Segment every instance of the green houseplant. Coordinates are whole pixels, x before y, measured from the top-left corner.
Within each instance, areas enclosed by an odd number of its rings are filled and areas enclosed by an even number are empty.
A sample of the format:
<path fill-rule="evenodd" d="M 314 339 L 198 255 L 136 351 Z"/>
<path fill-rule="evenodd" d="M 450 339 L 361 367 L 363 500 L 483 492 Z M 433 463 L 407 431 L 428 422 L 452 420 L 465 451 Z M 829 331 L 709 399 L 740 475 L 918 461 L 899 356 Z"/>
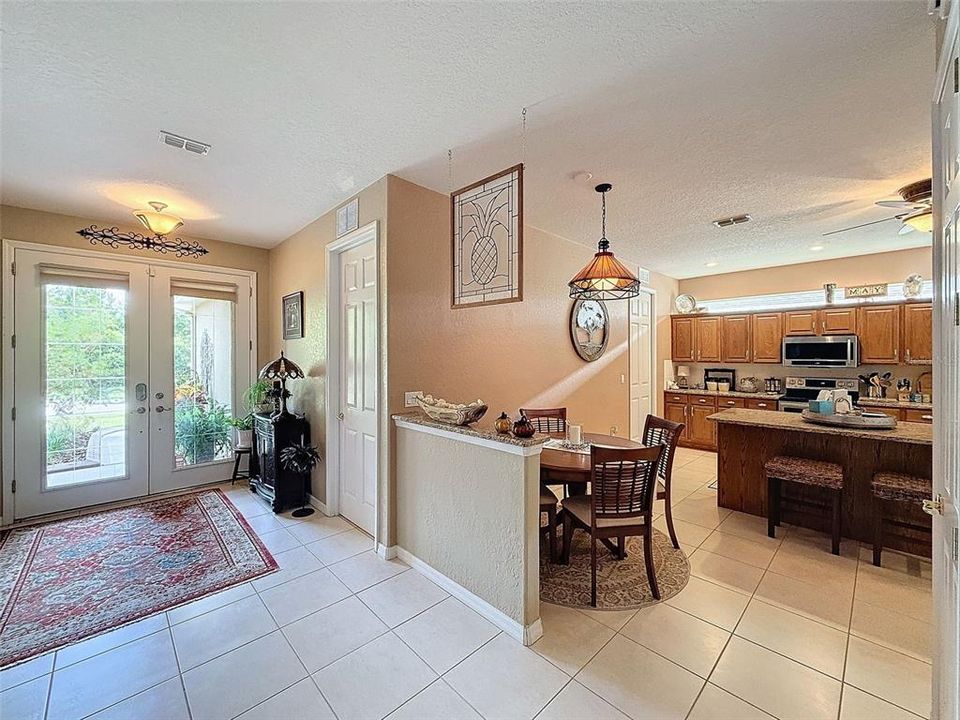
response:
<path fill-rule="evenodd" d="M 306 489 L 310 474 L 322 458 L 315 447 L 295 444 L 282 449 L 280 453 L 280 462 L 284 469 L 303 476 L 304 489 L 303 506 L 291 514 L 295 517 L 306 517 L 314 512 L 312 508 L 306 507 L 307 493 Z"/>

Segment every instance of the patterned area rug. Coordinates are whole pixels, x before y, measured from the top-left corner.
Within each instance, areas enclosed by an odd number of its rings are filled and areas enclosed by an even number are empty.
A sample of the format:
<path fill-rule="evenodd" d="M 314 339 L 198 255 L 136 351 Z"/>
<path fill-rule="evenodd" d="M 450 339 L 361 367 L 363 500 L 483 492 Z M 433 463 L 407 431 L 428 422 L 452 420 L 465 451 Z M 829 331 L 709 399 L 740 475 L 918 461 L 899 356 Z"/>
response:
<path fill-rule="evenodd" d="M 164 499 L 0 533 L 0 667 L 7 666 L 277 570 L 277 563 L 226 496 L 219 489 Z"/>
<path fill-rule="evenodd" d="M 686 585 L 690 575 L 689 563 L 683 551 L 675 549 L 666 535 L 654 529 L 654 563 L 661 600 L 654 599 L 649 587 L 644 562 L 642 537 L 627 538 L 627 559 L 618 561 L 605 546 L 598 544 L 597 609 L 616 610 L 634 609 L 658 603 L 679 593 Z M 589 534 L 575 529 L 571 549 L 570 562 L 567 566 L 549 563 L 544 539 L 541 544 L 540 597 L 542 601 L 570 607 L 590 608 L 590 581 L 591 575 Z"/>

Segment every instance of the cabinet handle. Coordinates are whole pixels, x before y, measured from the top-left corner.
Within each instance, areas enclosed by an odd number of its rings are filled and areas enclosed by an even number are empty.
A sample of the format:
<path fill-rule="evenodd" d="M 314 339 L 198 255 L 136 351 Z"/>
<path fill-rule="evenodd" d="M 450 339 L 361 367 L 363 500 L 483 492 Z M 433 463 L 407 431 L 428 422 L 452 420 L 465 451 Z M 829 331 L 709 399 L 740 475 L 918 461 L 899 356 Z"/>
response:
<path fill-rule="evenodd" d="M 736 404 L 735 401 L 727 401 L 726 405 L 734 405 Z"/>
<path fill-rule="evenodd" d="M 931 415 L 925 414 L 921 416 L 921 419 L 926 420 L 932 421 L 933 420 L 933 416 Z"/>
<path fill-rule="evenodd" d="M 911 352 L 909 348 L 905 350 L 905 359 L 908 364 L 911 360 Z"/>
<path fill-rule="evenodd" d="M 758 402 L 757 405 L 759 408 L 763 408 L 767 407 L 767 405 L 766 403 Z"/>
<path fill-rule="evenodd" d="M 706 403 L 705 399 L 702 398 L 697 401 L 701 404 L 705 404 Z"/>

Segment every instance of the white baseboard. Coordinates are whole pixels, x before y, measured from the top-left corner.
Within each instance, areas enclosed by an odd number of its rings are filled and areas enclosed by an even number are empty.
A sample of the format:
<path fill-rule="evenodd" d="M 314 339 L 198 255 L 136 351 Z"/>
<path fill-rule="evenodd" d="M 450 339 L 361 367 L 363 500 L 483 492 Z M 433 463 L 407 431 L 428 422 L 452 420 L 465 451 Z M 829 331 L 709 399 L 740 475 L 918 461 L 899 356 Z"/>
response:
<path fill-rule="evenodd" d="M 531 645 L 544 635 L 540 618 L 530 625 L 526 626 L 514 620 L 498 609 L 401 547 L 395 545 L 397 557 L 422 574 L 512 637 L 526 645 Z"/>
<path fill-rule="evenodd" d="M 311 494 L 308 494 L 308 499 L 309 503 L 312 507 L 316 509 L 326 516 L 330 516 L 327 510 L 326 504 L 321 501 L 317 498 Z"/>
<path fill-rule="evenodd" d="M 377 550 L 378 555 L 385 560 L 391 560 L 397 557 L 398 553 L 398 547 L 395 545 L 391 546 L 387 546 L 381 543 L 378 543 Z"/>

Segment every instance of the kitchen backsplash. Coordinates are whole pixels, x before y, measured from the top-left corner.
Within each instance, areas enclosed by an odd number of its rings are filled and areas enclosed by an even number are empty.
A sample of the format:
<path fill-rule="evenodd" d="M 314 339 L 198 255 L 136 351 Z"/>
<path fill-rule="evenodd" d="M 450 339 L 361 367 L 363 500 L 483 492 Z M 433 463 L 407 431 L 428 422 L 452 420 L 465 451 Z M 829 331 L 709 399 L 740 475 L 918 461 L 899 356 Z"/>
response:
<path fill-rule="evenodd" d="M 916 381 L 922 373 L 931 371 L 931 366 L 919 365 L 864 365 L 854 368 L 827 368 L 823 369 L 798 367 L 788 368 L 778 364 L 714 363 L 683 363 L 690 371 L 688 382 L 689 387 L 702 386 L 705 368 L 727 368 L 735 370 L 737 382 L 743 377 L 756 377 L 763 388 L 762 381 L 770 377 L 784 379 L 788 376 L 795 377 L 835 377 L 856 379 L 860 375 L 869 375 L 874 372 L 882 373 L 893 372 L 892 396 L 896 394 L 896 379 L 909 378 L 915 389 Z M 674 377 L 679 363 L 672 363 Z"/>

